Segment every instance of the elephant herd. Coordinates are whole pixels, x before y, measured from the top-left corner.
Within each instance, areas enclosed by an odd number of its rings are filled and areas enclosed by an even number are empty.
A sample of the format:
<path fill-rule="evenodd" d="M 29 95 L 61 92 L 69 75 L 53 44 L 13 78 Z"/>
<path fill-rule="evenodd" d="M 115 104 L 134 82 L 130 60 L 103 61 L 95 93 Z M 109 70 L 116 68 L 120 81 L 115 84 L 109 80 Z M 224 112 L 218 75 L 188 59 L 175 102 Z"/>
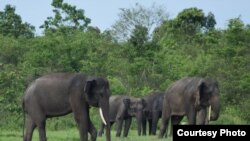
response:
<path fill-rule="evenodd" d="M 132 118 L 136 118 L 138 131 L 138 135 L 146 135 L 147 122 L 149 127 L 148 134 L 151 135 L 156 135 L 157 125 L 158 120 L 161 118 L 161 124 L 158 136 L 160 138 L 167 137 L 167 129 L 169 121 L 171 120 L 171 125 L 179 124 L 185 115 L 186 116 L 189 124 L 208 124 L 209 120 L 217 120 L 220 112 L 219 91 L 218 83 L 215 80 L 196 77 L 187 77 L 179 80 L 170 85 L 165 92 L 153 92 L 143 97 L 139 98 L 122 95 L 114 95 L 110 96 L 109 82 L 106 78 L 89 76 L 78 73 L 57 73 L 40 77 L 33 81 L 28 87 L 25 92 L 22 103 L 23 110 L 25 114 L 26 120 L 25 125 L 26 129 L 23 140 L 26 141 L 31 141 L 34 129 L 38 129 L 40 141 L 47 141 L 45 128 L 46 124 L 46 119 L 52 117 L 63 116 L 72 112 L 78 128 L 81 141 L 88 141 L 88 135 L 89 133 L 92 141 L 96 141 L 97 135 L 101 136 L 105 130 L 107 141 L 111 141 L 110 130 L 112 125 L 116 122 L 116 136 L 119 137 L 123 129 L 123 137 L 128 137 L 129 128 L 132 122 Z M 102 121 L 98 133 L 91 120 L 89 113 L 89 107 L 99 107 L 99 113 Z"/>

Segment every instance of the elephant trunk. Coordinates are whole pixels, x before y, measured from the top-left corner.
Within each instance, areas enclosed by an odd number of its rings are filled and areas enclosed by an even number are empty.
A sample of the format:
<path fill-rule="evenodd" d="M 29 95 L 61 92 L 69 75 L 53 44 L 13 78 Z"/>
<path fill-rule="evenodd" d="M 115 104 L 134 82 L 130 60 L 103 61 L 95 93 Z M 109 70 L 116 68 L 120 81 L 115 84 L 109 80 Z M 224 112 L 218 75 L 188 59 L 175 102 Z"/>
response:
<path fill-rule="evenodd" d="M 111 141 L 110 132 L 110 123 L 108 122 L 106 126 L 106 141 Z"/>
<path fill-rule="evenodd" d="M 106 141 L 111 141 L 110 132 L 110 127 L 109 112 L 109 101 L 107 100 L 100 100 L 103 102 L 99 102 L 100 108 L 99 106 L 99 110 L 100 116 L 102 121 L 105 126 L 106 132 Z"/>
<path fill-rule="evenodd" d="M 218 96 L 214 96 L 213 98 L 212 96 L 211 103 L 211 113 L 210 120 L 213 121 L 217 120 L 219 118 L 220 110 L 220 106 L 219 97 Z"/>

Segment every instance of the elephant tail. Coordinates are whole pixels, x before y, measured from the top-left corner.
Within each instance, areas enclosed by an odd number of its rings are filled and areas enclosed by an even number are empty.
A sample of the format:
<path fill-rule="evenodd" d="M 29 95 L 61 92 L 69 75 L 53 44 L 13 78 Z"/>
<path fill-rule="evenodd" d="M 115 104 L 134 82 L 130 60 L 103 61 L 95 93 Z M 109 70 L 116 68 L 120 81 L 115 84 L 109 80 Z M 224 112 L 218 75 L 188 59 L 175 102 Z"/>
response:
<path fill-rule="evenodd" d="M 22 101 L 22 105 L 23 113 L 23 132 L 22 130 L 23 134 L 23 139 L 24 137 L 24 132 L 25 128 L 24 130 L 25 126 L 25 106 L 24 101 Z"/>

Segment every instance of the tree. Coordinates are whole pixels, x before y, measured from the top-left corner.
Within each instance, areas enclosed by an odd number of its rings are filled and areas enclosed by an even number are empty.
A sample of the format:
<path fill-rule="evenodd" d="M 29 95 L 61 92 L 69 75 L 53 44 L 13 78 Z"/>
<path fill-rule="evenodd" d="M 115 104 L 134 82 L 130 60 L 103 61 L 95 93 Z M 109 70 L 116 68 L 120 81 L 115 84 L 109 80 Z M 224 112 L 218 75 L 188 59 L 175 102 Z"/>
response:
<path fill-rule="evenodd" d="M 228 25 L 228 29 L 226 31 L 226 37 L 228 42 L 234 45 L 237 45 L 242 43 L 246 41 L 244 40 L 249 40 L 245 38 L 246 36 L 246 32 L 243 21 L 242 21 L 239 16 L 238 18 L 230 19 Z"/>
<path fill-rule="evenodd" d="M 157 7 L 154 5 L 153 5 L 149 8 L 144 7 L 138 4 L 138 3 L 135 5 L 136 6 L 129 9 L 123 8 L 119 10 L 121 10 L 119 14 L 118 15 L 119 19 L 116 21 L 114 25 L 112 25 L 112 29 L 111 29 L 113 37 L 118 40 L 123 41 L 128 39 L 136 26 L 141 26 L 147 28 L 147 29 L 149 33 L 152 32 L 153 29 L 164 21 L 168 17 L 163 7 Z"/>
<path fill-rule="evenodd" d="M 193 8 L 187 8 L 189 9 L 185 9 L 177 15 L 176 22 L 175 24 L 176 28 L 181 28 L 187 34 L 191 34 L 191 35 L 196 33 L 200 31 L 206 24 L 205 25 L 206 18 L 202 10 L 201 9 Z"/>
<path fill-rule="evenodd" d="M 16 38 L 20 37 L 24 37 L 29 38 L 34 37 L 34 35 L 35 27 L 25 22 L 26 23 L 23 23 L 21 17 L 15 13 L 15 7 L 14 7 L 10 5 L 6 5 L 4 11 L 0 11 L 0 34 L 4 35 L 5 36 L 12 36 Z"/>
<path fill-rule="evenodd" d="M 174 40 L 179 42 L 178 43 L 182 44 L 182 42 L 188 42 L 186 41 L 192 42 L 195 38 L 193 37 L 202 35 L 205 32 L 207 32 L 214 29 L 216 22 L 214 15 L 210 12 L 209 12 L 207 16 L 204 13 L 201 9 L 195 8 L 187 8 L 189 9 L 185 9 L 178 14 L 176 18 L 168 20 L 166 20 L 158 27 L 154 30 L 153 36 L 153 40 L 157 42 L 159 42 L 161 38 L 172 39 L 172 44 Z"/>
<path fill-rule="evenodd" d="M 209 12 L 207 16 L 206 17 L 205 28 L 208 30 L 214 29 L 216 24 L 216 22 L 215 17 L 213 13 Z"/>
<path fill-rule="evenodd" d="M 44 24 L 39 27 L 45 29 L 45 32 L 52 31 L 57 31 L 57 30 L 61 31 L 65 33 L 69 33 L 75 30 L 77 30 L 84 31 L 87 27 L 91 20 L 84 15 L 84 10 L 82 9 L 76 9 L 76 7 L 66 3 L 63 3 L 63 0 L 53 0 L 51 5 L 54 7 L 53 12 L 55 13 L 54 17 L 48 17 L 47 20 L 45 20 Z"/>
<path fill-rule="evenodd" d="M 145 27 L 138 25 L 136 25 L 134 30 L 132 31 L 131 36 L 129 40 L 130 43 L 134 46 L 136 51 L 137 51 L 138 54 L 141 54 L 146 51 L 144 49 L 143 51 L 146 42 L 148 41 L 148 29 Z"/>

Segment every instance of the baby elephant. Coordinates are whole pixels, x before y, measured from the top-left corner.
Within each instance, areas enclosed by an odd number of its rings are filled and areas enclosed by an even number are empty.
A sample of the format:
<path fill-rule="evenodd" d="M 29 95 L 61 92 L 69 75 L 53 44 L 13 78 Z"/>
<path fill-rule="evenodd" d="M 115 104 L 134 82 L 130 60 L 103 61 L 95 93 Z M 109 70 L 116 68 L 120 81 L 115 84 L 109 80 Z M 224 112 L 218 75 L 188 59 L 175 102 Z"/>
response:
<path fill-rule="evenodd" d="M 123 134 L 124 137 L 127 137 L 132 120 L 132 117 L 136 117 L 138 125 L 138 133 L 142 132 L 141 131 L 142 123 L 143 122 L 139 120 L 141 120 L 143 115 L 143 110 L 146 105 L 146 103 L 144 99 L 132 97 L 130 96 L 111 96 L 109 100 L 110 107 L 109 108 L 110 112 L 109 113 L 110 125 L 112 126 L 114 122 L 116 122 L 117 128 L 116 136 L 119 137 L 121 136 L 121 133 L 124 120 L 125 122 Z M 105 125 L 102 123 L 99 130 L 98 135 L 101 136 L 103 132 L 103 129 Z"/>

